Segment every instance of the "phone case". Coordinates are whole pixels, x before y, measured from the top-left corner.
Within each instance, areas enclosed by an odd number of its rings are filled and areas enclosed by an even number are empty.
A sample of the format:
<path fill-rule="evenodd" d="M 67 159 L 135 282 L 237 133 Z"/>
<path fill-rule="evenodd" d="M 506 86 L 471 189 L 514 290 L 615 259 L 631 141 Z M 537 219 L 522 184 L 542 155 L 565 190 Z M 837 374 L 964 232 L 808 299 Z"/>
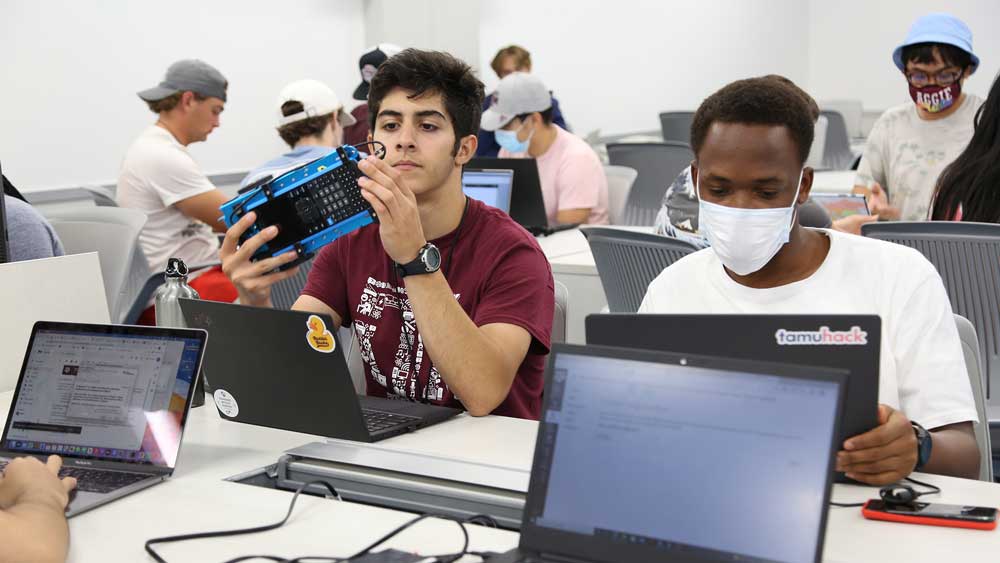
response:
<path fill-rule="evenodd" d="M 889 513 L 877 510 L 870 510 L 867 505 L 872 501 L 868 500 L 862 508 L 862 513 L 865 518 L 869 519 L 912 524 L 927 525 L 973 529 L 980 530 L 994 530 L 997 526 L 997 521 L 987 522 L 978 522 L 918 516 L 911 516 Z"/>

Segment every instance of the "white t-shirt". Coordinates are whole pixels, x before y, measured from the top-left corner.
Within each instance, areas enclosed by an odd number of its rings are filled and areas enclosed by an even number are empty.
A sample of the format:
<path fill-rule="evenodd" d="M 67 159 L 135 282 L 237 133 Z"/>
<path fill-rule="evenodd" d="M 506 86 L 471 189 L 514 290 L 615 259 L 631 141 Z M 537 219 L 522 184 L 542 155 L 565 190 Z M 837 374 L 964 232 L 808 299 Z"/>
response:
<path fill-rule="evenodd" d="M 722 263 L 711 248 L 688 255 L 664 270 L 650 285 L 640 309 L 643 313 L 688 314 L 877 314 L 882 321 L 880 356 L 879 402 L 901 410 L 908 418 L 929 428 L 978 419 L 958 334 L 949 300 L 940 277 L 934 267 L 916 250 L 892 243 L 826 230 L 818 230 L 830 237 L 830 250 L 822 265 L 807 279 L 775 288 L 757 289 L 740 285 L 725 272 Z"/>
<path fill-rule="evenodd" d="M 173 205 L 177 202 L 216 189 L 200 169 L 184 146 L 166 129 L 153 125 L 144 130 L 129 148 L 123 161 L 118 181 L 116 195 L 119 206 L 141 210 L 147 214 L 147 222 L 140 236 L 140 244 L 153 271 L 163 271 L 169 258 L 179 257 L 189 266 L 218 261 L 219 241 L 209 225 L 185 215 Z"/>
<path fill-rule="evenodd" d="M 889 109 L 879 117 L 868 136 L 867 145 L 858 168 L 855 184 L 869 187 L 876 180 L 888 193 L 890 204 L 899 208 L 904 221 L 926 221 L 937 180 L 944 168 L 955 160 L 967 146 L 974 132 L 974 115 L 984 100 L 972 94 L 966 94 L 964 100 L 954 113 L 943 119 L 925 120 L 920 118 L 915 104 L 908 103 Z"/>

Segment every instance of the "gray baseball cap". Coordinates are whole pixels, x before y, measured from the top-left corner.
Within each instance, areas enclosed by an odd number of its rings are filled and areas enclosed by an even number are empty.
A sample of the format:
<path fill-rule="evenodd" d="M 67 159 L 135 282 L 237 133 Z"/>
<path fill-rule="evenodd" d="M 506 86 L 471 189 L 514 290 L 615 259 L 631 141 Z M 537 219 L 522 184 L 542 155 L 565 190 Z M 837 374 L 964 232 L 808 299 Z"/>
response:
<path fill-rule="evenodd" d="M 202 61 L 193 59 L 188 59 L 175 62 L 169 67 L 163 80 L 155 87 L 138 92 L 138 96 L 145 101 L 151 102 L 163 99 L 180 91 L 192 91 L 204 96 L 213 97 L 226 101 L 226 95 L 227 81 L 217 69 Z"/>
<path fill-rule="evenodd" d="M 481 129 L 488 131 L 493 131 L 506 125 L 518 115 L 544 111 L 552 107 L 551 94 L 542 81 L 534 75 L 522 72 L 513 72 L 502 79 L 498 84 L 493 105 L 482 114 L 481 123 Z"/>

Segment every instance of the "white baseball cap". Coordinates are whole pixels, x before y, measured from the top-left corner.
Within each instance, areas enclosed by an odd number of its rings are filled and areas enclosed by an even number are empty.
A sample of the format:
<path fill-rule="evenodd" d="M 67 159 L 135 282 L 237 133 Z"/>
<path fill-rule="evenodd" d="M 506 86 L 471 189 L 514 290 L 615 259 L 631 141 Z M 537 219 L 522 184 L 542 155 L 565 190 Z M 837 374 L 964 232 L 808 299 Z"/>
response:
<path fill-rule="evenodd" d="M 538 77 L 532 74 L 521 72 L 513 72 L 500 80 L 494 97 L 494 101 L 488 110 L 483 113 L 481 121 L 481 129 L 488 131 L 494 131 L 506 125 L 518 115 L 544 111 L 552 107 L 552 100 L 550 92 Z"/>
<path fill-rule="evenodd" d="M 356 120 L 353 116 L 344 111 L 344 107 L 335 94 L 328 86 L 319 81 L 310 79 L 305 79 L 288 84 L 280 93 L 277 102 L 278 128 L 295 122 L 336 112 L 338 121 L 343 126 L 355 125 Z M 281 108 L 286 102 L 295 101 L 301 103 L 303 107 L 303 111 L 286 116 L 282 114 Z"/>

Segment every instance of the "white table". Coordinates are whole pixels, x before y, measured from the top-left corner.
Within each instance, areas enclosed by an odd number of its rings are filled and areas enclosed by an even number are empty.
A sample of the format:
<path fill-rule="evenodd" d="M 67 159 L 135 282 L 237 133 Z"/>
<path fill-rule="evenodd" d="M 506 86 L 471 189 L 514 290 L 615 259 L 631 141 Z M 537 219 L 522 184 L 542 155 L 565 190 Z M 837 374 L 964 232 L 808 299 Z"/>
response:
<path fill-rule="evenodd" d="M 282 451 L 320 438 L 315 436 L 222 421 L 208 397 L 207 405 L 192 410 L 174 477 L 165 482 L 70 519 L 71 538 L 70 563 L 90 562 L 149 561 L 142 544 L 152 537 L 255 526 L 281 520 L 291 499 L 291 493 L 230 482 L 223 479 L 275 462 Z M 412 518 L 412 514 L 351 503 L 342 503 L 305 495 L 299 498 L 295 513 L 283 528 L 262 534 L 168 544 L 158 550 L 170 562 L 223 561 L 245 554 L 308 555 L 349 555 Z M 519 455 L 510 457 L 520 463 L 529 463 L 535 423 L 498 417 L 471 420 L 466 415 L 424 432 L 392 439 L 395 448 L 419 448 L 423 451 L 466 451 L 470 455 L 505 460 L 502 436 L 520 441 L 530 434 L 530 445 L 517 444 Z M 463 536 L 455 523 L 435 520 L 420 524 L 389 542 L 387 546 L 431 555 L 458 551 Z M 517 545 L 517 533 L 469 525 L 472 550 L 505 551 Z M 0 393 L 0 415 L 5 419 L 13 393 Z M 473 440 L 469 433 L 498 434 L 498 441 Z M 451 435 L 461 439 L 460 444 L 446 438 Z"/>

